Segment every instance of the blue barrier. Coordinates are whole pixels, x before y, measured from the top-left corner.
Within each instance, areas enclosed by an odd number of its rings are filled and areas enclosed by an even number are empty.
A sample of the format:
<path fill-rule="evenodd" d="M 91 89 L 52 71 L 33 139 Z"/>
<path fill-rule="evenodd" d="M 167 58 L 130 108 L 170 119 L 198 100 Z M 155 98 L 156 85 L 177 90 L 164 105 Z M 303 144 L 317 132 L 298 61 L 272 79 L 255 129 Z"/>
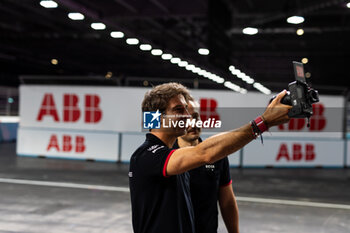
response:
<path fill-rule="evenodd" d="M 16 141 L 17 137 L 17 133 L 18 125 L 20 124 L 16 123 L 0 123 L 0 142 L 5 142 Z"/>

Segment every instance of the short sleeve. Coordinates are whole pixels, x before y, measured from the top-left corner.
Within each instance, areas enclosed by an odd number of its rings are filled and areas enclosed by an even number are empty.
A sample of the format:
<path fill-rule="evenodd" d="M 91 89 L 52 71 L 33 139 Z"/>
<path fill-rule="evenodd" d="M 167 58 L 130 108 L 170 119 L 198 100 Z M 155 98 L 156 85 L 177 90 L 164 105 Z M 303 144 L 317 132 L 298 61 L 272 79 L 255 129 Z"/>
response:
<path fill-rule="evenodd" d="M 142 169 L 144 175 L 159 176 L 167 177 L 166 170 L 167 165 L 169 160 L 175 149 L 169 149 L 168 147 L 161 145 L 154 145 L 153 147 L 147 148 L 145 153 L 140 157 L 138 162 L 139 168 L 141 171 Z"/>
<path fill-rule="evenodd" d="M 220 186 L 226 186 L 232 184 L 232 180 L 230 175 L 229 162 L 227 157 L 223 159 L 222 158 L 222 163 L 223 163 L 221 168 L 220 175 Z"/>

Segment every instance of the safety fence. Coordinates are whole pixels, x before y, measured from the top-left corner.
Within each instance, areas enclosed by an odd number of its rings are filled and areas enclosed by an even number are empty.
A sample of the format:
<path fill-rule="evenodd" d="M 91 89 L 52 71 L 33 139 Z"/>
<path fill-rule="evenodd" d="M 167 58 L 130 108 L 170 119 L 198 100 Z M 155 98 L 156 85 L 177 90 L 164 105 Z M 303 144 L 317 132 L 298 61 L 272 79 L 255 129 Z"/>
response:
<path fill-rule="evenodd" d="M 112 132 L 104 133 L 57 130 L 48 131 L 44 130 L 21 129 L 19 136 L 24 142 L 18 146 L 18 156 L 26 156 L 83 160 L 109 162 L 119 162 L 128 163 L 132 154 L 145 140 L 145 133 L 130 132 L 118 133 Z M 260 167 L 306 167 L 341 168 L 350 166 L 350 134 L 348 139 L 328 138 L 304 138 L 278 137 L 265 135 L 263 145 L 260 139 L 255 140 L 240 150 L 229 156 L 230 167 L 247 167 L 251 168 Z M 204 140 L 212 134 L 202 134 Z"/>

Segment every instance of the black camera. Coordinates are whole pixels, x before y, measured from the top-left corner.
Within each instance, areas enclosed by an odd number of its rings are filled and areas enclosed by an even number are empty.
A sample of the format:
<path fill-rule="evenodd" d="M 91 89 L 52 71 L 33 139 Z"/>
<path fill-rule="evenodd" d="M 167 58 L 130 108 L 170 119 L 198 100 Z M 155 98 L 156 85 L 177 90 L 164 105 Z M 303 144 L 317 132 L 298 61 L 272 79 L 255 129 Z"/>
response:
<path fill-rule="evenodd" d="M 289 83 L 288 87 L 288 91 L 286 95 L 282 98 L 281 103 L 293 106 L 289 111 L 288 116 L 291 118 L 309 118 L 313 115 L 313 111 L 312 104 L 319 102 L 319 98 L 318 91 L 310 87 L 307 83 L 305 78 L 303 64 L 298 62 L 293 61 L 294 71 L 296 81 Z"/>

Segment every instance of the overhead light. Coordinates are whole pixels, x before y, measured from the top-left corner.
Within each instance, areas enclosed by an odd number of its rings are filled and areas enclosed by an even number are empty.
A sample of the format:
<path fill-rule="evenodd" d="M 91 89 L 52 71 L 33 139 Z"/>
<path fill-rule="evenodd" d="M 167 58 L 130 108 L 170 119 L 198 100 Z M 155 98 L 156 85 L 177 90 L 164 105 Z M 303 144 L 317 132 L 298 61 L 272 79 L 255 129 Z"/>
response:
<path fill-rule="evenodd" d="M 200 74 L 198 73 L 202 70 L 198 67 L 193 67 L 195 68 L 191 71 L 194 73 Z"/>
<path fill-rule="evenodd" d="M 188 62 L 186 61 L 180 61 L 178 64 L 178 66 L 183 67 L 187 66 L 188 64 Z"/>
<path fill-rule="evenodd" d="M 258 33 L 258 29 L 256 28 L 248 27 L 246 28 L 245 28 L 241 31 L 245 34 L 250 35 L 254 35 Z"/>
<path fill-rule="evenodd" d="M 218 82 L 218 80 L 221 80 L 221 77 L 217 75 L 214 74 L 211 78 L 213 81 Z"/>
<path fill-rule="evenodd" d="M 306 72 L 305 75 L 306 78 L 310 78 L 311 77 L 311 73 L 310 72 Z"/>
<path fill-rule="evenodd" d="M 68 16 L 70 19 L 75 20 L 83 20 L 85 18 L 83 14 L 76 12 L 74 13 L 69 13 Z"/>
<path fill-rule="evenodd" d="M 248 91 L 246 89 L 242 88 L 241 87 L 240 93 L 243 94 L 247 94 Z"/>
<path fill-rule="evenodd" d="M 56 59 L 51 59 L 51 64 L 53 65 L 57 65 L 58 64 L 58 60 Z"/>
<path fill-rule="evenodd" d="M 304 64 L 307 64 L 308 62 L 308 58 L 302 58 L 301 62 Z"/>
<path fill-rule="evenodd" d="M 253 86 L 255 87 L 253 88 L 261 88 L 263 86 L 259 83 L 255 83 Z"/>
<path fill-rule="evenodd" d="M 127 44 L 131 45 L 135 45 L 139 44 L 139 40 L 136 38 L 127 38 L 126 41 Z"/>
<path fill-rule="evenodd" d="M 214 80 L 215 78 L 215 74 L 209 72 L 209 73 L 206 77 L 209 79 Z"/>
<path fill-rule="evenodd" d="M 102 23 L 93 23 L 91 24 L 91 28 L 93 28 L 95 30 L 102 30 L 106 29 L 106 25 Z"/>
<path fill-rule="evenodd" d="M 248 84 L 252 84 L 256 81 L 248 76 L 247 77 L 246 83 L 247 82 Z"/>
<path fill-rule="evenodd" d="M 42 7 L 49 8 L 57 8 L 58 6 L 58 5 L 55 1 L 49 0 L 42 0 L 41 2 L 40 0 L 40 4 Z"/>
<path fill-rule="evenodd" d="M 150 51 L 152 48 L 153 47 L 149 44 L 141 44 L 139 48 L 141 49 L 139 50 L 146 51 Z"/>
<path fill-rule="evenodd" d="M 123 38 L 124 37 L 124 33 L 120 31 L 112 31 L 110 34 L 111 37 L 114 38 Z"/>
<path fill-rule="evenodd" d="M 114 74 L 110 71 L 108 71 L 105 76 L 106 79 L 110 79 L 113 75 Z"/>
<path fill-rule="evenodd" d="M 180 58 L 174 57 L 170 60 L 171 63 L 176 64 L 180 62 L 182 60 Z"/>
<path fill-rule="evenodd" d="M 159 56 L 163 54 L 163 51 L 160 49 L 152 49 L 151 52 L 151 54 L 155 56 Z"/>
<path fill-rule="evenodd" d="M 271 90 L 270 90 L 262 85 L 262 84 L 255 82 L 257 83 L 252 84 L 254 85 L 252 86 L 261 92 L 268 95 L 271 94 Z"/>
<path fill-rule="evenodd" d="M 202 76 L 207 77 L 208 76 L 208 72 L 206 70 L 202 69 L 200 69 L 198 73 L 201 77 Z"/>
<path fill-rule="evenodd" d="M 205 76 L 206 77 L 208 72 L 206 70 L 200 69 L 198 73 L 200 76 Z"/>
<path fill-rule="evenodd" d="M 296 32 L 296 34 L 300 36 L 304 34 L 304 30 L 302 29 L 298 29 Z"/>
<path fill-rule="evenodd" d="M 201 55 L 209 55 L 210 51 L 208 49 L 204 48 L 200 48 L 199 50 L 198 48 L 198 53 Z"/>
<path fill-rule="evenodd" d="M 224 86 L 228 88 L 237 92 L 239 92 L 241 89 L 242 88 L 237 85 L 229 81 L 226 81 L 224 84 Z"/>
<path fill-rule="evenodd" d="M 214 80 L 215 82 L 220 83 L 220 84 L 225 82 L 225 79 L 221 77 L 217 76 L 216 76 Z"/>
<path fill-rule="evenodd" d="M 349 8 L 350 8 L 350 1 L 349 4 L 348 2 L 346 6 Z"/>
<path fill-rule="evenodd" d="M 195 69 L 191 72 L 196 73 L 201 76 L 204 76 L 205 70 L 202 69 L 198 67 L 198 69 L 195 68 Z"/>
<path fill-rule="evenodd" d="M 185 67 L 187 71 L 188 70 L 191 71 L 196 67 L 194 65 L 190 64 L 189 64 Z"/>
<path fill-rule="evenodd" d="M 234 69 L 236 70 L 231 71 L 232 74 L 237 76 L 242 72 L 238 69 Z"/>
<path fill-rule="evenodd" d="M 229 65 L 229 71 L 230 69 L 231 73 L 244 81 L 249 84 L 253 84 L 255 81 L 254 79 L 247 75 L 243 72 L 231 65 L 230 67 Z"/>
<path fill-rule="evenodd" d="M 165 54 L 162 54 L 161 58 L 164 60 L 170 60 L 172 57 L 172 55 L 170 54 L 163 53 Z"/>
<path fill-rule="evenodd" d="M 245 73 L 241 72 L 237 74 L 237 77 L 241 79 L 243 79 L 245 77 Z"/>
<path fill-rule="evenodd" d="M 304 17 L 300 16 L 292 16 L 288 18 L 287 17 L 287 22 L 291 24 L 299 24 L 304 22 Z"/>
<path fill-rule="evenodd" d="M 232 73 L 232 71 L 236 69 L 235 68 L 232 64 L 230 67 L 229 65 L 229 69 Z"/>
<path fill-rule="evenodd" d="M 242 78 L 241 76 L 241 79 L 246 82 L 249 80 L 249 75 L 248 77 L 245 73 Z"/>

